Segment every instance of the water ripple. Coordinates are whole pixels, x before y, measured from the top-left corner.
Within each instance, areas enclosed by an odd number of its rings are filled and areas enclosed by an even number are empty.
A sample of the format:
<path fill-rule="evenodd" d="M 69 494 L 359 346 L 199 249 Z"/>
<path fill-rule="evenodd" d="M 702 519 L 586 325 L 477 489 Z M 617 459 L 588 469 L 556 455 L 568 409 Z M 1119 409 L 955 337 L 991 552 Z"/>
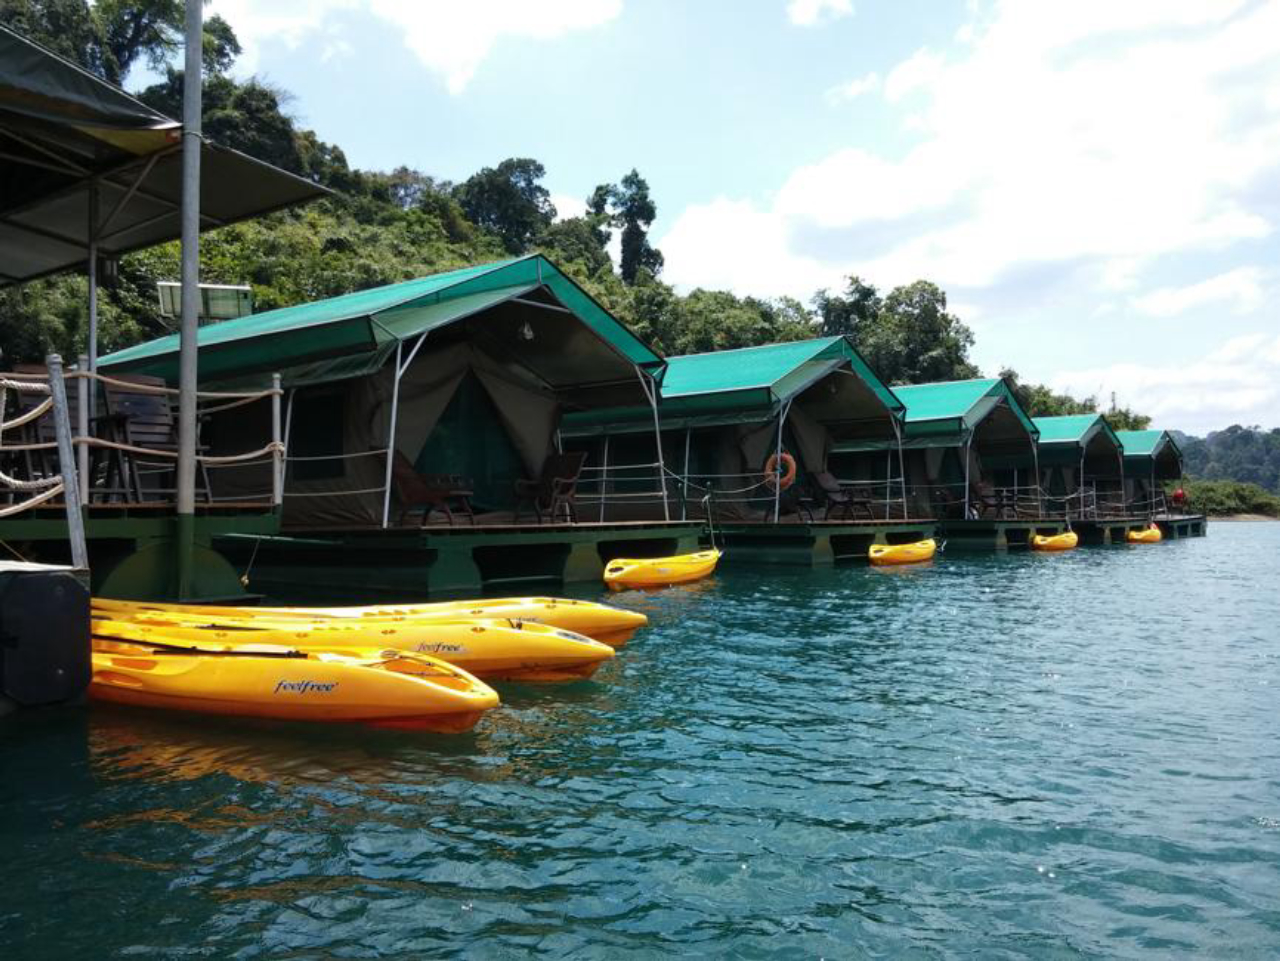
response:
<path fill-rule="evenodd" d="M 104 710 L 21 717 L 0 724 L 7 895 L 0 909 L 0 946 L 7 957 L 142 957 L 735 957 L 1276 957 L 1280 944 L 1280 748 L 1275 731 L 1280 525 L 1218 525 L 1207 540 L 1077 551 L 1069 555 L 949 556 L 918 570 L 730 571 L 691 589 L 621 596 L 654 623 L 590 684 L 506 688 L 503 707 L 467 737 L 444 737 L 183 718 Z"/>

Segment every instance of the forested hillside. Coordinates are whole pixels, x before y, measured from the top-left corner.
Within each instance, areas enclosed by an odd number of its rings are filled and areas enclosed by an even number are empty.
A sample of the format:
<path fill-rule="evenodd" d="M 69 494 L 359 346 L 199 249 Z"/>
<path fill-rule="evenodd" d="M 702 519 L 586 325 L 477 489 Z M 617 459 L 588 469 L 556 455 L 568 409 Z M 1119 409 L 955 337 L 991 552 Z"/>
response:
<path fill-rule="evenodd" d="M 1231 480 L 1254 484 L 1275 494 L 1280 494 L 1280 428 L 1265 430 L 1258 427 L 1245 427 L 1234 425 L 1224 430 L 1213 432 L 1203 439 L 1175 432 L 1176 439 L 1183 452 L 1185 469 L 1189 476 L 1206 480 Z"/>
<path fill-rule="evenodd" d="M 667 356 L 834 334 L 850 334 L 875 370 L 891 384 L 978 377 L 969 355 L 974 333 L 948 309 L 946 292 L 926 279 L 885 292 L 853 275 L 841 291 L 817 291 L 807 304 L 788 297 L 761 299 L 701 288 L 682 294 L 661 280 L 663 258 L 648 237 L 658 206 L 639 171 L 601 171 L 606 179 L 588 195 L 584 215 L 560 219 L 543 184 L 545 167 L 533 158 L 508 158 L 455 184 L 404 166 L 388 172 L 352 169 L 339 146 L 325 142 L 289 117 L 288 94 L 257 78 L 238 80 L 229 74 L 241 50 L 230 25 L 216 15 L 206 22 L 204 114 L 205 136 L 318 182 L 335 193 L 308 207 L 205 233 L 201 246 L 202 280 L 253 285 L 256 310 L 265 310 L 480 262 L 541 250 L 617 316 Z M 112 82 L 126 81 L 133 66 L 145 63 L 164 74 L 163 81 L 131 93 L 172 117 L 180 116 L 182 72 L 177 69 L 182 0 L 0 0 L 0 21 Z M 0 292 L 0 345 L 6 362 L 33 360 L 53 349 L 71 358 L 84 351 L 86 314 L 85 277 L 65 276 Z M 178 277 L 178 248 L 172 244 L 123 257 L 101 300 L 101 349 L 105 353 L 170 332 L 158 309 L 155 283 Z M 1096 400 L 1057 395 L 1040 385 L 1018 383 L 1018 394 L 1036 416 L 1097 410 Z M 1109 412 L 1116 427 L 1145 427 L 1147 418 L 1124 410 Z M 616 232 L 621 255 L 616 265 L 608 250 Z"/>

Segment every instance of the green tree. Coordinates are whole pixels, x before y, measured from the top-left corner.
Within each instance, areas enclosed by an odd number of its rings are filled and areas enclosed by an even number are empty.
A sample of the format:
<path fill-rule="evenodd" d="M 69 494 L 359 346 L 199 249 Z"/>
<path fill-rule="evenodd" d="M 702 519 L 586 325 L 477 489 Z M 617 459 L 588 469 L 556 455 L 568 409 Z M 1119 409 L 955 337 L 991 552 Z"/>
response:
<path fill-rule="evenodd" d="M 633 286 L 642 270 L 655 277 L 660 273 L 664 263 L 663 255 L 648 241 L 648 231 L 657 214 L 656 206 L 650 195 L 649 186 L 636 169 L 632 169 L 609 193 L 616 224 L 621 227 L 620 273 L 624 282 Z"/>
<path fill-rule="evenodd" d="M 471 221 L 499 237 L 508 253 L 523 254 L 538 236 L 552 224 L 556 215 L 549 192 L 540 182 L 545 175 L 545 167 L 539 162 L 529 158 L 509 158 L 494 168 L 484 168 L 455 189 L 457 199 Z"/>
<path fill-rule="evenodd" d="M 850 335 L 856 340 L 877 321 L 883 302 L 876 288 L 856 276 L 849 276 L 845 292 L 833 296 L 824 288 L 813 297 L 813 305 L 819 319 L 819 331 L 822 336 Z"/>

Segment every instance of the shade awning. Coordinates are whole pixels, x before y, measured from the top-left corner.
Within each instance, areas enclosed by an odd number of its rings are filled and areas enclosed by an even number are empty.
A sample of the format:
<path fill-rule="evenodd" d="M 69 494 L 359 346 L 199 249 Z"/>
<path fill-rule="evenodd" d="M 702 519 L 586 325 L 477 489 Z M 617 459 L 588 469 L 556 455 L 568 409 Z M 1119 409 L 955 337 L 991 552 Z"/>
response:
<path fill-rule="evenodd" d="M 180 235 L 181 177 L 181 125 L 72 63 L 0 25 L 0 286 L 23 282 L 83 265 L 91 240 L 96 240 L 100 257 L 109 259 L 134 250 L 175 239 Z M 201 154 L 201 213 L 203 229 L 225 225 L 328 195 L 327 188 L 237 152 L 205 141 Z"/>

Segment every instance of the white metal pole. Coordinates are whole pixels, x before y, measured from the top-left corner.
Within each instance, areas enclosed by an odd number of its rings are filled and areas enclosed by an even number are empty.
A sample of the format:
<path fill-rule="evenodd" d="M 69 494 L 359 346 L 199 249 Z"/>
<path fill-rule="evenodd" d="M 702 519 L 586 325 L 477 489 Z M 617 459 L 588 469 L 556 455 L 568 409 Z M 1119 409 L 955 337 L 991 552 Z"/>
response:
<path fill-rule="evenodd" d="M 606 434 L 604 440 L 602 456 L 602 465 L 600 485 L 600 499 L 598 519 L 600 523 L 603 523 L 605 518 L 605 500 L 607 489 L 608 466 L 610 443 L 610 435 Z"/>
<path fill-rule="evenodd" d="M 776 440 L 774 484 L 775 491 L 774 520 L 775 525 L 780 522 L 780 505 L 782 466 L 781 458 L 783 430 L 790 406 L 790 400 L 782 407 L 779 416 Z"/>
<path fill-rule="evenodd" d="M 271 414 L 272 422 L 272 442 L 278 445 L 282 443 L 281 420 L 281 377 L 279 373 L 273 373 L 272 378 Z M 272 502 L 274 507 L 280 507 L 283 500 L 283 475 L 286 452 L 278 447 L 273 451 L 272 470 Z"/>
<path fill-rule="evenodd" d="M 903 509 L 903 521 L 907 520 L 909 516 L 908 510 L 907 489 L 905 470 L 905 461 L 903 449 L 903 441 L 901 428 L 896 417 L 890 414 L 890 419 L 894 429 L 897 446 L 900 475 L 900 484 Z"/>
<path fill-rule="evenodd" d="M 667 492 L 666 477 L 657 400 L 657 385 L 649 379 L 643 370 L 637 366 L 636 370 L 646 397 L 651 407 L 654 424 L 654 432 L 664 514 L 664 520 L 670 521 L 670 513 Z"/>
<path fill-rule="evenodd" d="M 965 460 L 964 469 L 964 518 L 969 520 L 970 502 L 970 474 L 971 452 L 972 440 L 973 434 L 971 429 L 966 439 L 964 447 L 964 456 Z"/>
<path fill-rule="evenodd" d="M 96 398 L 96 381 L 89 377 L 82 377 L 79 382 L 77 393 L 77 437 L 85 438 L 89 436 L 90 398 Z M 80 482 L 78 486 L 80 503 L 87 506 L 90 499 L 91 479 L 89 475 L 90 449 L 87 443 L 81 442 L 76 452 Z M 83 373 L 89 370 L 88 356 L 81 354 L 77 367 L 77 373 Z"/>
<path fill-rule="evenodd" d="M 683 472 L 682 511 L 682 520 L 687 520 L 687 505 L 689 478 L 691 427 L 686 428 Z"/>
<path fill-rule="evenodd" d="M 97 244 L 99 189 L 96 179 L 90 182 L 88 193 L 88 261 L 87 265 L 88 283 L 88 329 L 87 336 L 88 368 L 90 372 L 96 373 L 98 353 L 98 280 L 97 275 L 98 253 Z M 85 385 L 94 387 L 93 381 Z"/>
<path fill-rule="evenodd" d="M 392 486 L 392 476 L 397 424 L 398 400 L 399 389 L 402 372 L 401 361 L 403 342 L 397 340 L 393 385 L 386 452 L 384 483 L 384 500 L 382 522 L 382 529 L 389 527 L 389 517 Z"/>
<path fill-rule="evenodd" d="M 200 155 L 202 143 L 201 77 L 203 45 L 202 15 L 203 0 L 186 0 L 185 37 L 185 67 L 183 92 L 181 243 L 181 313 L 179 367 L 179 454 L 176 474 L 178 538 L 178 600 L 190 597 L 194 559 L 194 521 L 197 418 L 196 413 L 199 288 Z"/>

